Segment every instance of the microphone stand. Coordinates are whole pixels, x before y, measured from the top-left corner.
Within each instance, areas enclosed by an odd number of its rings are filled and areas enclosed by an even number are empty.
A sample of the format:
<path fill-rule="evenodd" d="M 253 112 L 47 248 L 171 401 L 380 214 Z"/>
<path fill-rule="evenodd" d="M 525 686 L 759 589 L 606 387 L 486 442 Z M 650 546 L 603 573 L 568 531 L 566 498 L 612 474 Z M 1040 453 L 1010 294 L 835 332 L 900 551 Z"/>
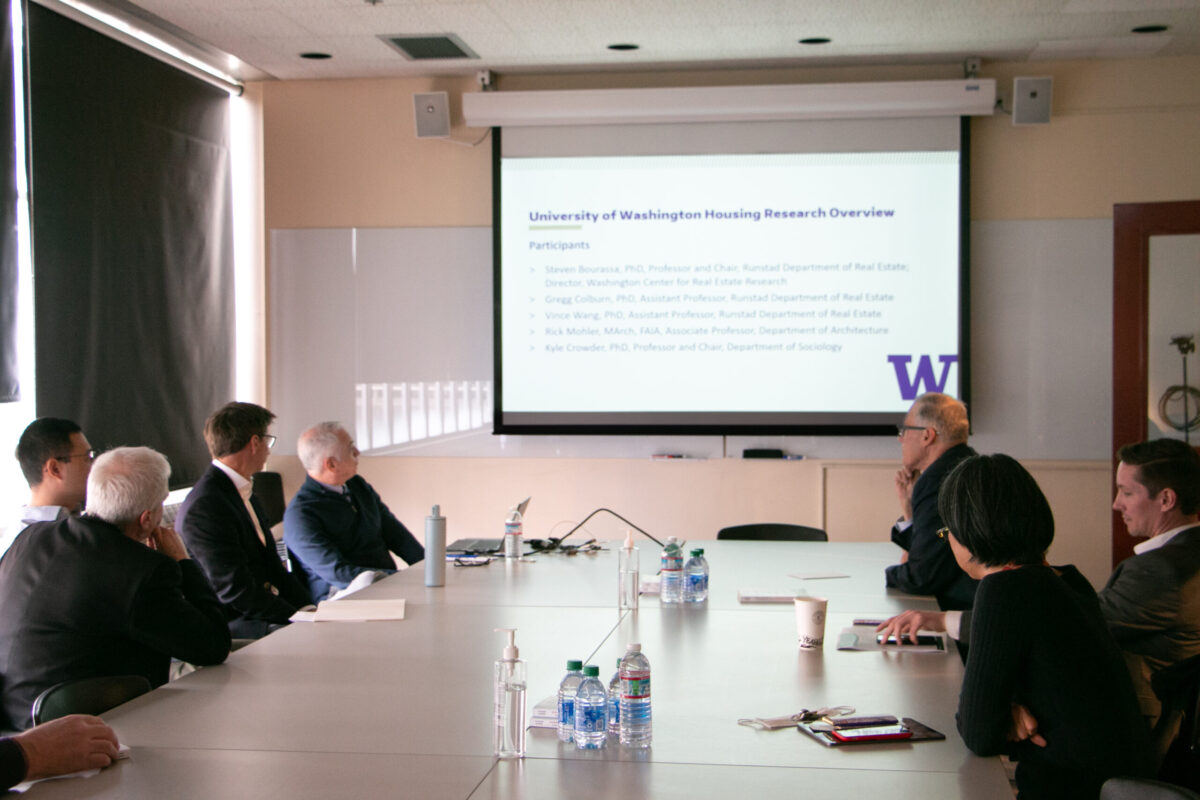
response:
<path fill-rule="evenodd" d="M 646 537 L 660 546 L 662 546 L 662 542 L 644 530 L 617 513 L 607 508 L 599 508 L 592 512 L 566 534 L 557 540 L 556 547 L 560 546 L 563 541 L 586 524 L 591 518 L 602 511 L 611 514 Z"/>

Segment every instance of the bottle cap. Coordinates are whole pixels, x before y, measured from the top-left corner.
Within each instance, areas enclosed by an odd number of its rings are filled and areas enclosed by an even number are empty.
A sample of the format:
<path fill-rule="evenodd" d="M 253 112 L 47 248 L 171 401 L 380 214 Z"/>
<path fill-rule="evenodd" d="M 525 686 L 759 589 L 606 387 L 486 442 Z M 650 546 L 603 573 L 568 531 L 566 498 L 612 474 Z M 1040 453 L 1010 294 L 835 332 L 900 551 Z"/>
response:
<path fill-rule="evenodd" d="M 641 647 L 640 643 L 629 643 L 627 646 L 627 652 L 641 652 Z"/>
<path fill-rule="evenodd" d="M 503 652 L 503 659 L 508 660 L 514 660 L 518 658 L 519 654 L 519 650 L 515 645 L 515 638 L 516 628 L 496 628 L 495 632 L 503 632 L 507 634 L 508 638 L 508 643 Z"/>
<path fill-rule="evenodd" d="M 617 657 L 616 662 L 616 667 L 619 669 L 622 659 L 621 657 Z"/>
<path fill-rule="evenodd" d="M 690 552 L 692 557 L 700 557 L 703 553 L 703 549 L 694 549 Z"/>
<path fill-rule="evenodd" d="M 588 677 L 598 677 L 599 673 L 599 667 L 596 665 L 586 665 L 583 669 L 584 675 Z"/>
<path fill-rule="evenodd" d="M 437 519 L 441 518 L 440 509 L 440 504 L 435 504 L 432 508 L 431 514 L 431 518 Z"/>
<path fill-rule="evenodd" d="M 580 671 L 583 666 L 583 662 L 580 660 L 567 660 L 567 667 L 568 671 Z"/>

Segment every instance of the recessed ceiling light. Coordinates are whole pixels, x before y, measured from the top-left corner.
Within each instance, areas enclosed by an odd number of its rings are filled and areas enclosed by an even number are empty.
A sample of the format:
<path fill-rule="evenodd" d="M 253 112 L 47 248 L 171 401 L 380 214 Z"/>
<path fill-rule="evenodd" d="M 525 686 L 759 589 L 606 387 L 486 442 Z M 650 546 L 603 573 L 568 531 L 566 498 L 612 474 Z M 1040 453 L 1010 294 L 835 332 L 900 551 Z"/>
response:
<path fill-rule="evenodd" d="M 800 44 L 809 45 L 819 45 L 831 43 L 831 39 L 827 37 L 809 37 L 798 40 Z"/>
<path fill-rule="evenodd" d="M 1160 24 L 1139 26 L 1132 29 L 1132 33 L 1139 34 L 1145 34 L 1160 33 L 1169 30 L 1169 26 Z"/>
<path fill-rule="evenodd" d="M 640 46 L 632 43 L 618 43 L 608 45 L 607 49 L 618 51 L 629 51 L 638 50 Z"/>
<path fill-rule="evenodd" d="M 333 58 L 330 54 L 318 52 L 306 52 L 299 54 L 301 58 L 313 60 L 325 60 Z"/>

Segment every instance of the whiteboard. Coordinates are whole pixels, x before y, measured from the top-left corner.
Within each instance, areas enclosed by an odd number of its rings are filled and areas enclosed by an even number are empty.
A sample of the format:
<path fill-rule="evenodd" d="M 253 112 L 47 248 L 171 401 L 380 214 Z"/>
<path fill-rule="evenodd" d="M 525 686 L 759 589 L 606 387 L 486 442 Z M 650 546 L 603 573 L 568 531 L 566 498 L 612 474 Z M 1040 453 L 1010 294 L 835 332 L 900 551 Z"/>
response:
<path fill-rule="evenodd" d="M 746 447 L 771 447 L 808 457 L 861 459 L 898 457 L 898 445 L 893 437 L 496 436 L 492 434 L 492 233 L 487 227 L 370 229 L 279 229 L 270 231 L 269 304 L 269 404 L 276 415 L 277 453 L 294 454 L 299 431 L 320 420 L 338 420 L 352 431 L 361 450 L 368 455 L 637 458 L 677 453 L 696 458 L 740 457 Z M 1022 459 L 1108 459 L 1111 453 L 1112 224 L 1110 219 L 975 222 L 970 226 L 972 258 L 970 284 L 972 445 L 982 452 L 1005 452 Z"/>

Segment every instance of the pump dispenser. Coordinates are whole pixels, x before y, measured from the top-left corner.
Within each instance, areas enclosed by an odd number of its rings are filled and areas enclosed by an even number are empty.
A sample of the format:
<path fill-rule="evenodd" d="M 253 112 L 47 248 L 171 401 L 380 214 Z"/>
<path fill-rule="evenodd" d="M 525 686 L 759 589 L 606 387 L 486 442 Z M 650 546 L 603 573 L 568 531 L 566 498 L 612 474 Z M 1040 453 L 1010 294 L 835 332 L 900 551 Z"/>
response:
<path fill-rule="evenodd" d="M 516 628 L 496 628 L 496 632 L 507 633 L 508 641 L 501 658 L 494 663 L 494 705 L 495 727 L 494 747 L 496 756 L 500 758 L 524 758 L 526 749 L 526 662 L 519 658 L 519 650 L 515 644 Z"/>
<path fill-rule="evenodd" d="M 627 529 L 624 545 L 618 552 L 618 588 L 619 592 L 618 605 L 619 611 L 637 611 L 639 603 L 640 578 L 639 551 L 634 545 L 632 529 Z"/>

